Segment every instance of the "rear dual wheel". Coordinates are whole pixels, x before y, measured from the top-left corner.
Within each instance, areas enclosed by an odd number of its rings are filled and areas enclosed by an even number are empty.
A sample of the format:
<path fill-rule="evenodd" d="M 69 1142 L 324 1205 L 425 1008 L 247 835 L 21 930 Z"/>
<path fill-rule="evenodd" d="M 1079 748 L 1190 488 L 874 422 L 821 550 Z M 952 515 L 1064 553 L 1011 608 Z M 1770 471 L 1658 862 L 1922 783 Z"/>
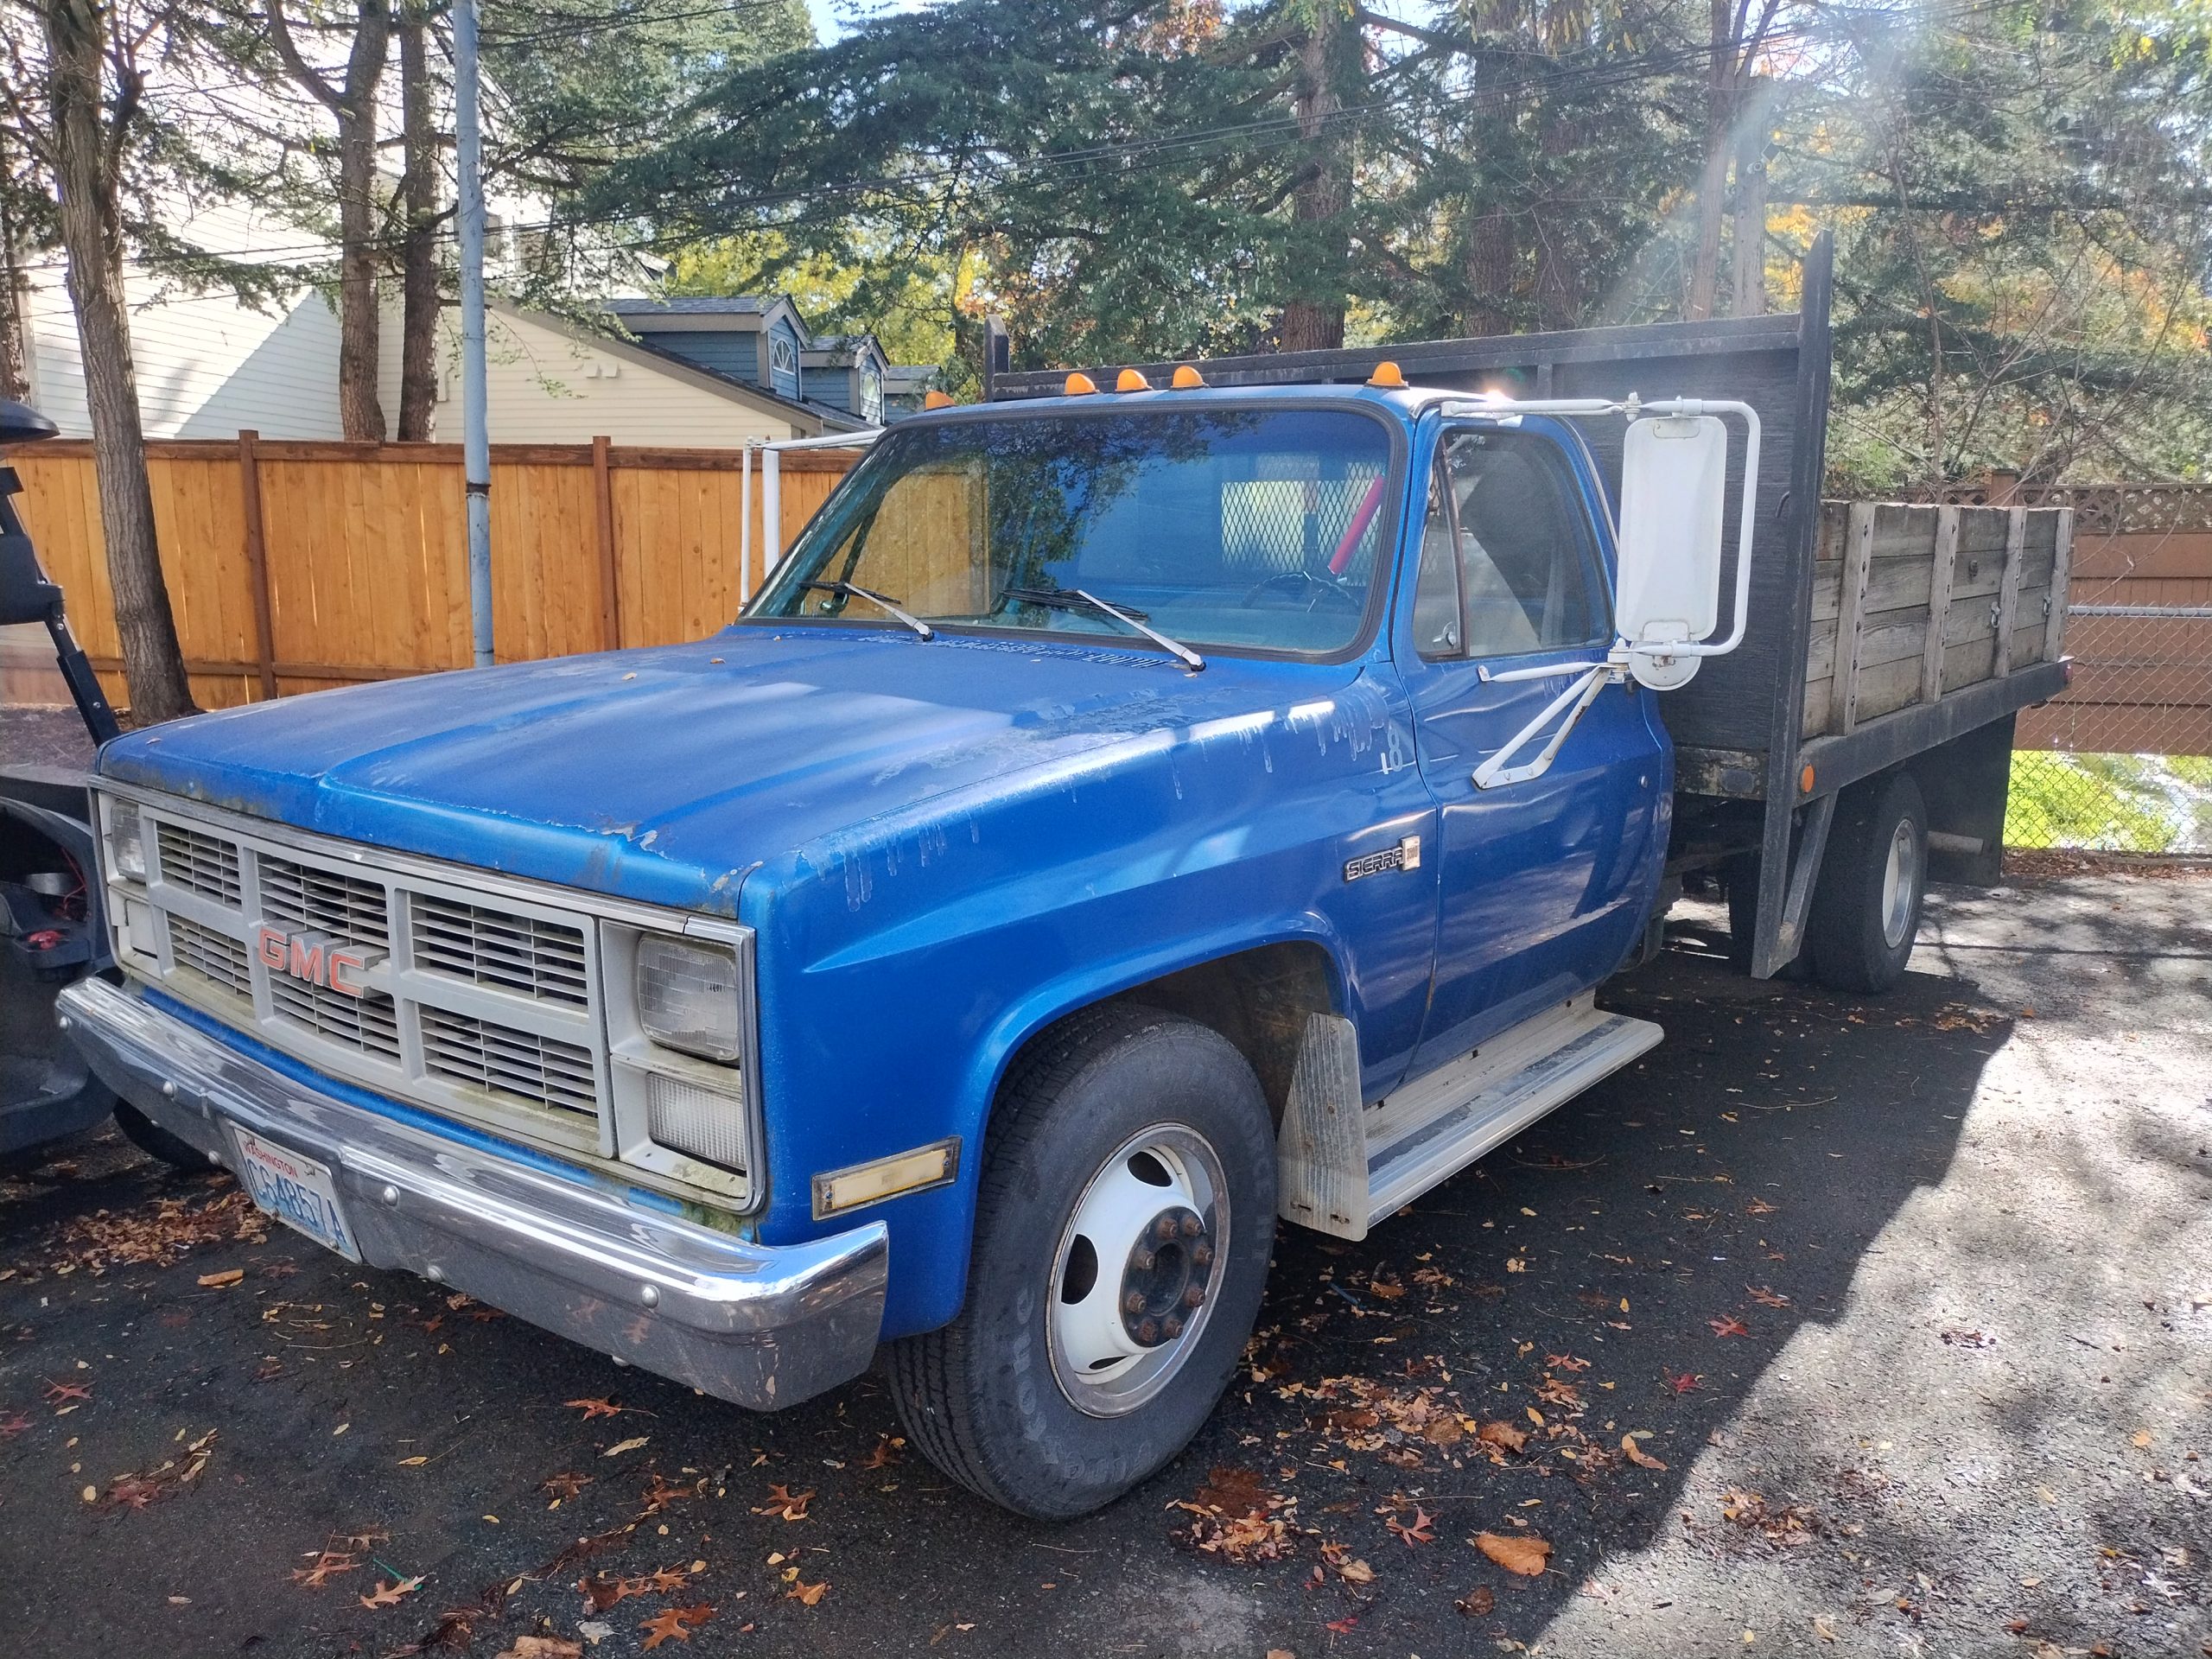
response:
<path fill-rule="evenodd" d="M 1072 1518 L 1113 1500 L 1170 1461 L 1204 1423 L 1234 1372 L 1260 1306 L 1275 1215 L 1274 1137 L 1268 1105 L 1251 1069 L 1224 1038 L 1193 1022 L 1139 1006 L 1111 1005 L 1076 1015 L 1035 1044 L 1002 1088 L 988 1139 L 965 1307 L 950 1326 L 893 1344 L 888 1358 L 894 1402 L 909 1440 L 950 1477 L 993 1502 L 1036 1518 Z"/>
<path fill-rule="evenodd" d="M 1840 804 L 1814 898 L 1807 942 L 1815 979 L 1832 989 L 1870 993 L 1887 991 L 1901 980 L 1912 951 L 1925 899 L 1928 862 L 1926 806 L 1922 792 L 1911 776 L 1900 772 L 1872 779 L 1846 791 Z"/>

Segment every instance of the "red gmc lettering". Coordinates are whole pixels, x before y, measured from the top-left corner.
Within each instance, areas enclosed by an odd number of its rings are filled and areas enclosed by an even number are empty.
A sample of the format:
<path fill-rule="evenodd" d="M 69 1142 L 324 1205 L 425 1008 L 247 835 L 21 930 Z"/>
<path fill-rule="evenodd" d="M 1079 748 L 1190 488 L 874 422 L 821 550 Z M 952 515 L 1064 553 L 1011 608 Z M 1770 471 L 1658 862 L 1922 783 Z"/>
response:
<path fill-rule="evenodd" d="M 288 970 L 293 976 L 315 983 L 324 982 L 324 945 L 320 942 L 310 944 L 302 937 L 294 936 L 290 942 L 290 956 Z"/>
<path fill-rule="evenodd" d="M 365 971 L 368 964 L 365 952 L 355 947 L 340 947 L 331 950 L 327 956 L 327 983 L 331 989 L 358 999 L 366 995 L 366 987 L 360 982 L 359 976 Z"/>
<path fill-rule="evenodd" d="M 257 931 L 257 949 L 261 960 L 265 966 L 281 971 L 286 969 L 288 958 L 288 943 L 286 936 L 277 929 L 263 925 Z"/>

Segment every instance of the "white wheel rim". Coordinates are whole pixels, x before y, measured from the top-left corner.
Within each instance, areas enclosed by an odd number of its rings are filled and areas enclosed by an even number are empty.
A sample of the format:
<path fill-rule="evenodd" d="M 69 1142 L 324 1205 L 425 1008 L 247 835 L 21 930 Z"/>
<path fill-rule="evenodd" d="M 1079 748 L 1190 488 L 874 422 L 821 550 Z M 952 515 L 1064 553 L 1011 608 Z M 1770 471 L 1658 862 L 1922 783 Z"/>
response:
<path fill-rule="evenodd" d="M 1886 944 L 1891 950 L 1902 943 L 1910 923 L 1918 875 L 1918 856 L 1915 827 L 1910 818 L 1900 819 L 1889 844 L 1884 872 L 1881 906 L 1882 924 Z"/>
<path fill-rule="evenodd" d="M 1066 1399 L 1087 1415 L 1111 1418 L 1135 1410 L 1156 1395 L 1180 1370 L 1203 1335 L 1217 1297 L 1230 1235 L 1230 1201 L 1220 1160 L 1203 1136 L 1183 1126 L 1158 1124 L 1135 1135 L 1098 1167 L 1080 1194 L 1052 1262 L 1047 1287 L 1047 1332 L 1054 1375 Z"/>

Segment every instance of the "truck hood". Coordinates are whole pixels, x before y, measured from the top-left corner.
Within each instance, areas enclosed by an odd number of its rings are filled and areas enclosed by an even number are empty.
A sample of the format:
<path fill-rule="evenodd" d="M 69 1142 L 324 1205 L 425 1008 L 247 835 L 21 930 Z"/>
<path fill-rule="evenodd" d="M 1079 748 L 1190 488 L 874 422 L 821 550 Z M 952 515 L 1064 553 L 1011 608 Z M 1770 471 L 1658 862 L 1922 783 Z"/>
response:
<path fill-rule="evenodd" d="M 100 754 L 103 775 L 303 830 L 653 903 L 734 913 L 741 878 L 754 865 L 889 816 L 906 819 L 937 795 L 1010 786 L 1038 767 L 1110 768 L 1115 746 L 1328 697 L 1359 676 L 1358 663 L 1333 666 L 1215 658 L 1197 675 L 1147 650 L 942 634 L 931 642 L 881 630 L 743 626 L 699 643 L 410 678 L 215 712 L 115 740 Z M 1363 749 L 1366 732 L 1340 735 Z"/>

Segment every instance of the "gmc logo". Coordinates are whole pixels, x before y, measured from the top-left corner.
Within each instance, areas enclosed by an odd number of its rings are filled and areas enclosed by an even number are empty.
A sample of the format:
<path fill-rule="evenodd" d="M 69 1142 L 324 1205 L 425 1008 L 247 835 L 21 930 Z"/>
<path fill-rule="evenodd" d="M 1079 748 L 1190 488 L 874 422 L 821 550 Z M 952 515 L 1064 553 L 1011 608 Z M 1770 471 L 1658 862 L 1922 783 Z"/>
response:
<path fill-rule="evenodd" d="M 383 958 L 383 953 L 341 943 L 327 933 L 312 932 L 293 934 L 264 924 L 257 929 L 256 945 L 261 962 L 270 969 L 359 999 L 368 994 L 363 976 Z"/>

